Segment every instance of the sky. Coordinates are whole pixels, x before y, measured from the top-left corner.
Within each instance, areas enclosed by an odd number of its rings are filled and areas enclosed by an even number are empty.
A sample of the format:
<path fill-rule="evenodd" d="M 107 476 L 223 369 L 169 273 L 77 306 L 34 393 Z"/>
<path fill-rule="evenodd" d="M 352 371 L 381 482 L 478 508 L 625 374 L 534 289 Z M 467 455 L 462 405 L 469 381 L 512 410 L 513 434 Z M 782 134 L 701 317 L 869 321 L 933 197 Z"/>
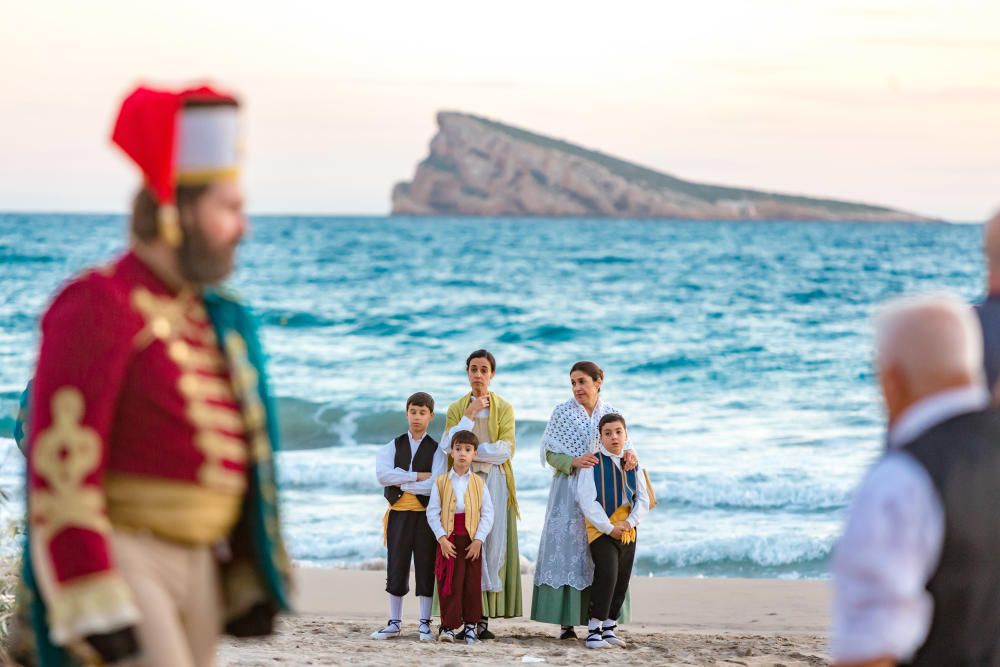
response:
<path fill-rule="evenodd" d="M 245 103 L 246 185 L 251 213 L 388 214 L 392 185 L 410 178 L 427 151 L 439 109 L 471 112 L 586 146 L 690 180 L 864 201 L 954 220 L 981 221 L 1000 205 L 1000 2 L 992 0 L 740 0 L 688 2 L 542 2 L 334 2 L 77 2 L 0 0 L 0 210 L 124 211 L 140 178 L 108 140 L 119 101 L 136 82 L 175 85 L 208 80 L 238 92 Z"/>

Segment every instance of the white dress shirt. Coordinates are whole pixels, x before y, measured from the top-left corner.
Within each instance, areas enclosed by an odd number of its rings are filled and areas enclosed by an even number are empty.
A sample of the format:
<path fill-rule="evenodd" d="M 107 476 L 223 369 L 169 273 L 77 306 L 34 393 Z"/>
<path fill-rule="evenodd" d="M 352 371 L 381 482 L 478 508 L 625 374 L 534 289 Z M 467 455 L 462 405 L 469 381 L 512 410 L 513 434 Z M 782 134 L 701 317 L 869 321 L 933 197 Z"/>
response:
<path fill-rule="evenodd" d="M 484 442 L 479 444 L 473 462 L 501 465 L 511 458 L 511 447 L 508 441 L 498 441 L 494 443 Z M 473 420 L 463 415 L 460 421 L 452 428 L 445 432 L 438 446 L 446 455 L 450 453 L 452 439 L 455 433 L 464 430 L 472 431 L 475 425 Z M 489 411 L 484 408 L 477 416 L 482 416 L 484 412 L 488 415 Z"/>
<path fill-rule="evenodd" d="M 489 492 L 484 483 L 479 523 L 473 540 L 485 541 L 493 525 L 494 519 L 494 509 Z M 428 505 L 426 510 L 428 522 L 437 539 L 447 535 L 441 520 L 441 499 L 436 484 L 433 484 Z M 453 469 L 448 473 L 456 500 L 456 514 L 464 512 L 465 504 L 464 497 L 468 487 L 471 472 L 460 475 Z"/>
<path fill-rule="evenodd" d="M 376 455 L 376 474 L 378 482 L 381 486 L 399 486 L 402 491 L 417 495 L 429 496 L 435 477 L 447 469 L 447 457 L 439 450 L 435 450 L 430 478 L 423 481 L 417 482 L 417 472 L 395 467 L 395 458 L 396 452 L 395 439 L 379 449 Z M 412 434 L 408 432 L 408 437 L 410 445 L 410 469 L 423 437 L 419 440 L 415 440 Z"/>
<path fill-rule="evenodd" d="M 614 528 L 603 506 L 597 499 L 597 491 L 593 469 L 582 469 L 577 472 L 575 483 L 575 494 L 578 504 L 586 519 L 596 528 L 606 534 L 610 534 Z M 641 467 L 635 469 L 637 487 L 636 492 L 636 501 L 634 507 L 627 495 L 623 504 L 631 506 L 631 511 L 626 520 L 632 528 L 636 528 L 649 511 L 649 495 Z M 621 456 L 613 454 L 601 445 L 597 453 L 610 457 L 619 470 L 624 471 Z"/>
<path fill-rule="evenodd" d="M 832 560 L 833 588 L 833 615 L 829 652 L 836 662 L 852 662 L 888 657 L 901 661 L 911 659 L 928 635 L 933 615 L 933 598 L 925 587 L 937 566 L 943 545 L 945 528 L 944 510 L 937 492 L 926 470 L 908 453 L 899 450 L 933 427 L 955 416 L 984 409 L 989 403 L 989 394 L 983 387 L 976 386 L 945 391 L 926 398 L 907 409 L 890 430 L 888 436 L 889 453 L 873 465 L 857 490 L 851 504 L 844 533 L 837 545 Z"/>

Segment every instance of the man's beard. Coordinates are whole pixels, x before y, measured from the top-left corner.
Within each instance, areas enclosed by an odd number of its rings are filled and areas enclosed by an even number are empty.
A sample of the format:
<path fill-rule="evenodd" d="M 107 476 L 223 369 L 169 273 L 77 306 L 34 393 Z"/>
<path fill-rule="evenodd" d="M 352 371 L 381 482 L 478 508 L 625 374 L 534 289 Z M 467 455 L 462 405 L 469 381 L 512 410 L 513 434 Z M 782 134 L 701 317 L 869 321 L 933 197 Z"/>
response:
<path fill-rule="evenodd" d="M 218 283 L 230 274 L 234 267 L 236 249 L 238 245 L 238 240 L 227 246 L 221 247 L 213 247 L 209 244 L 198 225 L 194 224 L 184 229 L 183 239 L 178 251 L 178 257 L 181 271 L 186 280 L 196 284 L 207 285 Z"/>

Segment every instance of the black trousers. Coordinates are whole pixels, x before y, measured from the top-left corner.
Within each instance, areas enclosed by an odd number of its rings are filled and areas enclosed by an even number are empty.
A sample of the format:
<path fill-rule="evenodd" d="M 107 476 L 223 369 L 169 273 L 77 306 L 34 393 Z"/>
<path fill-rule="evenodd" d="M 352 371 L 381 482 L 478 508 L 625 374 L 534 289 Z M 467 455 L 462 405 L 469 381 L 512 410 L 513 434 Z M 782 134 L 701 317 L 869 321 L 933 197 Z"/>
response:
<path fill-rule="evenodd" d="M 617 619 L 626 596 L 632 572 L 637 542 L 626 544 L 607 535 L 603 535 L 589 544 L 595 567 L 593 582 L 590 592 L 589 617 L 603 621 L 609 619 Z"/>
<path fill-rule="evenodd" d="M 431 597 L 434 591 L 434 565 L 438 544 L 430 527 L 425 512 L 390 510 L 387 528 L 387 581 L 386 590 L 390 595 L 405 596 L 409 591 L 409 581 L 411 558 L 415 566 L 416 595 Z"/>

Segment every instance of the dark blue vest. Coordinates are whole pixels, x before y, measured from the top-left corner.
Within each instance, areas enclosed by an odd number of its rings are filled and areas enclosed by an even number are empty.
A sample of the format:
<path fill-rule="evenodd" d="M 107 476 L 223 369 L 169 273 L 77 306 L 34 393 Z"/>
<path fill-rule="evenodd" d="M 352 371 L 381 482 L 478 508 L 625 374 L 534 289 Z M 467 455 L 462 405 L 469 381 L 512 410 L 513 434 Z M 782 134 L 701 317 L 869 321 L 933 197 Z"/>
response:
<path fill-rule="evenodd" d="M 974 307 L 979 318 L 982 328 L 984 348 L 984 364 L 988 388 L 991 393 L 995 390 L 1000 373 L 1000 295 L 991 295 Z"/>
<path fill-rule="evenodd" d="M 634 506 L 637 492 L 636 469 L 624 473 L 615 463 L 612 458 L 599 451 L 596 455 L 599 463 L 593 467 L 593 471 L 598 499 L 609 518 L 617 508 L 624 504 L 626 499 Z"/>

